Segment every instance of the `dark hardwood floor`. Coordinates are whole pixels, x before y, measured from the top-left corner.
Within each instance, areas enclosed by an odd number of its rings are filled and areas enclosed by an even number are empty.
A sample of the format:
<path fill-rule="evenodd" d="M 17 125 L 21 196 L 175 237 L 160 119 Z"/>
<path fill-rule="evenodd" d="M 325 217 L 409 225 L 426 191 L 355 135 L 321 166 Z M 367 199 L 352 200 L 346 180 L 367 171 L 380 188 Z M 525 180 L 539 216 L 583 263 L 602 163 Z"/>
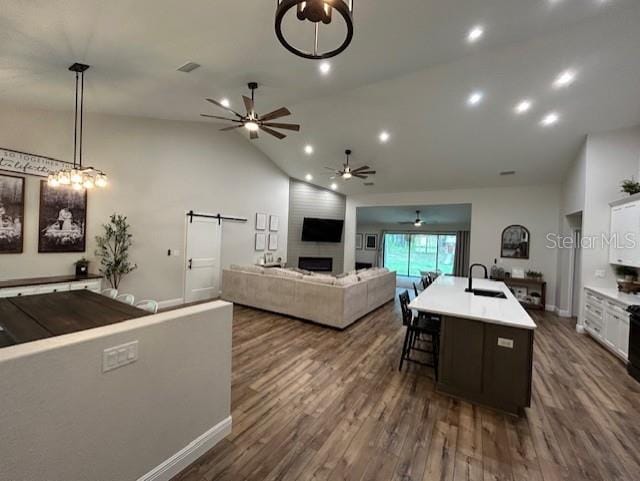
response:
<path fill-rule="evenodd" d="M 522 418 L 515 418 L 435 393 L 431 369 L 413 364 L 398 372 L 403 331 L 397 302 L 387 304 L 342 333 L 274 314 L 240 307 L 235 308 L 233 338 L 232 434 L 173 480 L 177 481 L 248 480 L 324 480 L 403 481 L 418 480 L 603 481 L 640 479 L 640 385 L 626 374 L 624 365 L 586 336 L 576 334 L 573 321 L 547 313 L 532 313 L 539 326 L 535 341 L 533 402 Z"/>

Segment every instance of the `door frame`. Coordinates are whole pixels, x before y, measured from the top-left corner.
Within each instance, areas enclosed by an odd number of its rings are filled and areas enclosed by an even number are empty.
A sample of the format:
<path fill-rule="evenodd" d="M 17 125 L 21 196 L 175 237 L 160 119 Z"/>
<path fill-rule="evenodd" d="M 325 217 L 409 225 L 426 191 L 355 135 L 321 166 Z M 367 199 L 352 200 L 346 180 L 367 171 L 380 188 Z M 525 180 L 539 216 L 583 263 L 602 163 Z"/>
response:
<path fill-rule="evenodd" d="M 568 286 L 567 311 L 557 313 L 563 317 L 578 317 L 577 326 L 581 326 L 580 319 L 581 301 L 578 306 L 578 312 L 574 312 L 574 308 L 573 303 L 575 290 L 574 288 L 576 280 L 575 277 L 576 271 L 575 267 L 577 258 L 577 253 L 580 247 L 576 244 L 581 241 L 581 228 L 571 227 L 571 233 L 573 241 L 573 246 L 569 251 L 569 267 Z M 562 316 L 562 314 L 566 314 L 566 316 Z M 580 270 L 582 270 L 582 265 Z"/>
<path fill-rule="evenodd" d="M 189 211 L 185 211 L 184 218 L 183 253 L 183 277 L 182 281 L 183 303 L 187 303 L 187 280 L 188 266 L 187 268 L 188 258 L 187 248 L 188 242 L 188 233 L 190 221 Z M 220 219 L 217 219 L 219 228 L 218 233 L 219 240 L 218 249 L 218 253 L 219 265 L 218 269 L 219 289 L 218 295 L 221 296 L 222 278 L 222 246 L 223 234 L 222 223 Z M 203 213 L 204 215 L 215 216 L 216 214 Z"/>

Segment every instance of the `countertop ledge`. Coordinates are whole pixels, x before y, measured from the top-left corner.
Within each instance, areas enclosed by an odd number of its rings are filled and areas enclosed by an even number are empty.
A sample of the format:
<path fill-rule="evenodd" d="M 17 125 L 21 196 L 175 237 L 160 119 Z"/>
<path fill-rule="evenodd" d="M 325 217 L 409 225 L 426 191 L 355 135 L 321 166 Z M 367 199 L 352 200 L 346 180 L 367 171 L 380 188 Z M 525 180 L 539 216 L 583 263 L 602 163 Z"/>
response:
<path fill-rule="evenodd" d="M 630 294 L 621 292 L 616 288 L 607 288 L 597 287 L 585 285 L 585 289 L 592 291 L 601 295 L 611 300 L 618 302 L 627 306 L 636 305 L 640 304 L 640 295 L 636 294 Z"/>
<path fill-rule="evenodd" d="M 409 304 L 410 308 L 419 311 L 469 319 L 517 328 L 533 330 L 537 327 L 532 319 L 506 285 L 502 282 L 479 278 L 473 278 L 473 288 L 502 291 L 508 298 L 501 299 L 478 296 L 464 291 L 468 284 L 468 278 L 448 276 L 441 276 Z"/>

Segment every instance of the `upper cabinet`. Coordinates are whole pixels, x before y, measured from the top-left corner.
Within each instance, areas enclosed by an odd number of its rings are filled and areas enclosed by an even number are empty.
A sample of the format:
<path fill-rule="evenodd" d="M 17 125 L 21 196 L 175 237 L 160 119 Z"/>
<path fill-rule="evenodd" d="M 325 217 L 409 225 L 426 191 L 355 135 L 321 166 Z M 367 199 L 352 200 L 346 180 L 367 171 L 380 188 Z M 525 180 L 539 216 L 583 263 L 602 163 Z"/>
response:
<path fill-rule="evenodd" d="M 637 195 L 624 200 L 618 201 L 611 204 L 610 255 L 610 263 L 620 265 L 635 267 L 640 267 L 640 200 Z"/>

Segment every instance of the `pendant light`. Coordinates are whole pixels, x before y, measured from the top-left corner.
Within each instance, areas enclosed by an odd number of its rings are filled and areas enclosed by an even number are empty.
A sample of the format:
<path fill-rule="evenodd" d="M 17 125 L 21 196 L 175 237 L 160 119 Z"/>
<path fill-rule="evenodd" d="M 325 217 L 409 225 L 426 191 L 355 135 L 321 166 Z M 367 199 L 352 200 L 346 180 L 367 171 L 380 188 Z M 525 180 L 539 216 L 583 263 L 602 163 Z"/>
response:
<path fill-rule="evenodd" d="M 75 190 L 91 189 L 95 187 L 103 188 L 107 186 L 107 177 L 104 172 L 93 167 L 83 167 L 83 123 L 84 101 L 84 72 L 90 68 L 87 64 L 75 63 L 68 68 L 76 74 L 75 85 L 74 139 L 73 167 L 70 169 L 63 169 L 53 173 L 49 174 L 47 182 L 49 186 L 53 187 L 64 186 L 70 186 Z"/>

